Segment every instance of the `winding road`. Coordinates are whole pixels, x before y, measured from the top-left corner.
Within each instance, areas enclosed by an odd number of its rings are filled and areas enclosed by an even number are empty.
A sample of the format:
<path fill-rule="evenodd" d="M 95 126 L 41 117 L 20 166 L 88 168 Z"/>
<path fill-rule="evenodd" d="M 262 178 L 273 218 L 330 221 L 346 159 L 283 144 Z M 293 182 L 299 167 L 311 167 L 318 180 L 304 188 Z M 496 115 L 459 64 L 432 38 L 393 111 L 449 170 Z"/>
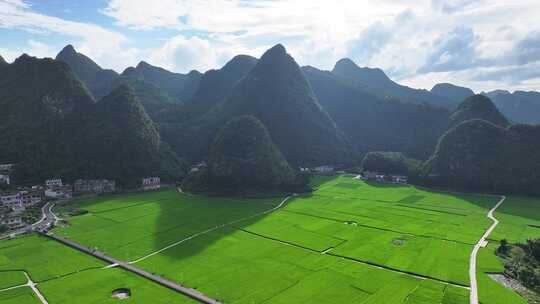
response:
<path fill-rule="evenodd" d="M 483 247 L 487 246 L 487 238 L 497 226 L 499 222 L 493 215 L 496 210 L 505 200 L 507 196 L 501 196 L 501 198 L 497 204 L 488 212 L 487 217 L 491 219 L 493 223 L 487 230 L 475 246 L 471 254 L 470 259 L 469 275 L 470 279 L 470 304 L 479 304 L 478 300 L 477 279 L 476 275 L 477 271 L 476 267 L 477 257 L 478 251 Z"/>

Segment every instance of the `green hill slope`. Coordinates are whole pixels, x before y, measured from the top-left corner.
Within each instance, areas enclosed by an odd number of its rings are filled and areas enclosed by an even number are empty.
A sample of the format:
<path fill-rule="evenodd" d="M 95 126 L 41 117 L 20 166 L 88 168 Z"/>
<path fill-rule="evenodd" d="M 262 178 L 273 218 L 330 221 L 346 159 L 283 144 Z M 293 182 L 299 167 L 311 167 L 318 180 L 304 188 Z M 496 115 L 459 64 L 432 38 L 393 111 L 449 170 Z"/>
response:
<path fill-rule="evenodd" d="M 67 45 L 56 55 L 56 60 L 64 62 L 68 64 L 73 72 L 87 87 L 96 99 L 98 99 L 108 94 L 113 88 L 113 82 L 118 76 L 118 74 L 112 70 L 106 70 L 101 68 L 101 67 L 88 57 L 76 51 L 72 45 Z"/>
<path fill-rule="evenodd" d="M 68 173 L 74 164 L 75 152 L 70 140 L 76 135 L 79 124 L 79 117 L 84 116 L 93 105 L 94 101 L 84 86 L 72 73 L 68 65 L 64 63 L 50 59 L 39 59 L 26 55 L 22 55 L 11 64 L 5 67 L 0 82 L 0 133 L 0 162 L 9 162 L 18 163 L 20 168 L 19 181 L 38 180 Z"/>
<path fill-rule="evenodd" d="M 0 139 L 0 162 L 17 163 L 16 182 L 41 182 L 45 179 L 56 176 L 70 181 L 77 178 L 112 178 L 117 180 L 120 185 L 132 186 L 139 177 L 152 174 L 181 176 L 185 168 L 181 161 L 160 138 L 155 126 L 132 91 L 126 87 L 120 87 L 97 104 L 85 87 L 73 73 L 66 63 L 50 59 L 39 59 L 23 55 L 12 64 L 8 65 L 3 73 L 7 76 L 0 79 L 0 131 L 3 135 Z"/>
<path fill-rule="evenodd" d="M 509 124 L 508 120 L 500 113 L 496 106 L 492 103 L 490 99 L 482 95 L 474 95 L 464 100 L 452 114 L 450 118 L 451 122 L 451 126 L 455 126 L 467 120 L 474 119 L 482 119 L 497 125 L 504 127 L 508 126 Z"/>
<path fill-rule="evenodd" d="M 79 172 L 85 176 L 97 177 L 104 176 L 118 180 L 123 186 L 136 186 L 137 180 L 142 176 L 163 175 L 161 162 L 165 162 L 173 168 L 181 169 L 182 165 L 161 141 L 159 133 L 155 125 L 144 109 L 132 88 L 122 84 L 95 105 L 94 109 L 86 119 L 81 133 L 86 134 L 79 145 L 85 149 L 80 151 L 81 157 L 88 163 L 79 167 Z"/>
<path fill-rule="evenodd" d="M 540 182 L 540 141 L 540 126 L 520 125 L 515 125 L 505 128 L 484 120 L 476 119 L 464 121 L 448 131 L 441 139 L 433 156 L 424 166 L 424 175 L 430 178 L 433 183 L 449 187 L 500 192 L 511 192 L 535 194 L 540 194 L 540 191 L 537 186 Z"/>
<path fill-rule="evenodd" d="M 230 120 L 218 133 L 211 148 L 208 165 L 208 180 L 211 187 L 227 189 L 233 192 L 240 192 L 246 189 L 277 189 L 284 188 L 293 183 L 295 174 L 281 153 L 272 142 L 266 128 L 259 120 L 252 116 L 242 116 Z"/>

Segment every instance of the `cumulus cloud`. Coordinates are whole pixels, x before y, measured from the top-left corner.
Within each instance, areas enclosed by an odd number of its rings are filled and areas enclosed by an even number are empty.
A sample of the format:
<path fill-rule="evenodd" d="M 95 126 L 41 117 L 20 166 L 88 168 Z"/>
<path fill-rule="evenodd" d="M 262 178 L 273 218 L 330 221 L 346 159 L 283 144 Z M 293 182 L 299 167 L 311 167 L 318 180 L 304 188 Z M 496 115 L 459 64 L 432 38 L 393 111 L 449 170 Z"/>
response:
<path fill-rule="evenodd" d="M 452 14 L 458 12 L 464 11 L 468 5 L 469 6 L 475 4 L 477 5 L 482 4 L 483 1 L 477 0 L 432 0 L 432 7 L 435 9 L 447 14 Z"/>
<path fill-rule="evenodd" d="M 399 34 L 401 27 L 414 18 L 414 14 L 409 8 L 395 17 L 392 21 L 387 24 L 380 21 L 375 22 L 360 32 L 358 36 L 348 42 L 348 48 L 347 56 L 359 62 L 365 63 L 370 61 L 372 57 L 381 51 L 395 36 Z"/>
<path fill-rule="evenodd" d="M 28 2 L 21 0 L 2 0 L 0 3 L 0 28 L 22 30 L 31 33 L 36 34 L 36 37 L 43 37 L 43 39 L 33 39 L 27 42 L 28 45 L 23 46 L 23 50 L 29 51 L 31 55 L 54 57 L 55 53 L 51 46 L 45 44 L 46 37 L 50 35 L 62 35 L 74 40 L 74 44 L 91 56 L 108 64 L 109 66 L 117 68 L 121 65 L 126 63 L 129 56 L 134 51 L 127 49 L 123 44 L 128 40 L 125 36 L 117 32 L 110 30 L 98 25 L 67 20 L 38 13 L 32 10 L 32 6 Z M 123 56 L 114 56 L 114 54 L 123 54 Z"/>
<path fill-rule="evenodd" d="M 519 64 L 526 64 L 532 62 L 540 61 L 540 31 L 536 31 L 531 33 L 518 43 L 516 47 L 516 54 L 517 60 Z"/>
<path fill-rule="evenodd" d="M 447 33 L 445 33 L 438 37 L 430 47 L 433 50 L 426 60 L 425 64 L 419 70 L 420 73 L 455 71 L 471 68 L 481 64 L 482 61 L 479 57 L 475 48 L 475 36 L 474 32 L 471 28 L 460 26 Z"/>
<path fill-rule="evenodd" d="M 0 0 L 0 28 L 23 30 L 33 34 L 31 43 L 27 41 L 17 49 L 47 55 L 53 51 L 42 46 L 49 35 L 62 35 L 79 50 L 93 58 L 101 65 L 118 71 L 143 59 L 180 73 L 194 69 L 202 70 L 219 67 L 235 55 L 241 53 L 257 56 L 276 43 L 283 43 L 299 63 L 329 70 L 341 57 L 350 57 L 362 65 L 382 68 L 393 78 L 410 85 L 429 88 L 437 81 L 450 81 L 483 89 L 489 86 L 500 87 L 513 87 L 539 84 L 538 75 L 530 68 L 537 66 L 540 59 L 540 23 L 536 22 L 540 11 L 540 2 L 533 0 L 500 1 L 496 0 L 399 0 L 382 0 L 378 1 L 360 0 L 325 1 L 311 0 L 109 0 L 96 13 L 110 17 L 115 26 L 104 23 L 99 25 L 62 19 L 35 12 L 29 2 L 24 0 Z M 161 37 L 167 36 L 160 45 L 148 47 L 126 37 L 131 30 Z M 10 58 L 14 48 L 0 47 L 0 52 Z M 520 77 L 503 76 L 511 72 Z"/>
<path fill-rule="evenodd" d="M 196 37 L 187 38 L 181 35 L 179 35 L 167 41 L 163 46 L 152 51 L 148 60 L 153 64 L 158 65 L 171 70 L 186 72 L 194 69 L 198 69 L 203 71 L 217 66 L 221 55 L 220 50 L 212 45 L 210 41 Z"/>

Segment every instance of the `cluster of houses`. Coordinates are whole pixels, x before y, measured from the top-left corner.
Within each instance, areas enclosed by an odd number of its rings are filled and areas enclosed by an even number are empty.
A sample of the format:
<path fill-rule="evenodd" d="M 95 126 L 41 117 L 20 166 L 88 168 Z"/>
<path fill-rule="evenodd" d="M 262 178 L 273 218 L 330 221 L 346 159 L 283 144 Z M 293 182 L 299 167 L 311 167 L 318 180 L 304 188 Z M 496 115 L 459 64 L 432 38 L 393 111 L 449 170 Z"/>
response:
<path fill-rule="evenodd" d="M 43 191 L 42 187 L 35 186 L 30 188 L 21 188 L 14 191 L 5 191 L 0 193 L 0 224 L 4 225 L 11 229 L 20 227 L 24 225 L 22 218 L 23 212 L 28 208 L 41 203 L 43 199 L 42 195 Z"/>
<path fill-rule="evenodd" d="M 363 180 L 382 182 L 398 183 L 402 183 L 407 184 L 408 180 L 407 176 L 392 174 L 383 174 L 375 172 L 365 171 L 364 171 L 361 176 Z"/>
<path fill-rule="evenodd" d="M 0 164 L 0 184 L 11 185 L 11 187 L 3 187 L 10 190 L 0 191 L 0 224 L 10 229 L 14 229 L 26 226 L 21 216 L 28 208 L 39 204 L 46 200 L 66 200 L 71 198 L 75 194 L 96 194 L 113 193 L 117 191 L 116 183 L 114 180 L 102 179 L 78 179 L 71 185 L 63 183 L 62 179 L 55 178 L 46 180 L 44 184 L 30 187 L 13 187 L 10 182 L 9 174 L 14 166 L 10 164 Z M 158 190 L 161 186 L 161 181 L 159 177 L 146 177 L 141 179 L 141 185 L 140 190 L 147 191 Z"/>

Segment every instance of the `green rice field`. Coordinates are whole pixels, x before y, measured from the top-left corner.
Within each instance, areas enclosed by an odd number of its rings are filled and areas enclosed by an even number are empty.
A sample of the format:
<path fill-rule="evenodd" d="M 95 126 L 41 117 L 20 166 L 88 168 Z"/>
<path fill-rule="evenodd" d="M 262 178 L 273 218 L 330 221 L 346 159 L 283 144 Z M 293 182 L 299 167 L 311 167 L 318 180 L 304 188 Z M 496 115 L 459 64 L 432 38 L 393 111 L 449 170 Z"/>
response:
<path fill-rule="evenodd" d="M 59 213 L 72 208 L 85 209 L 88 213 L 67 218 L 69 225 L 55 229 L 54 233 L 71 239 L 121 260 L 134 262 L 135 266 L 199 291 L 225 303 L 298 303 L 425 304 L 429 303 L 456 304 L 469 304 L 469 257 L 474 245 L 492 222 L 485 215 L 500 198 L 495 196 L 446 193 L 426 190 L 411 186 L 371 183 L 344 176 L 318 177 L 312 182 L 318 188 L 313 194 L 291 197 L 278 209 L 284 198 L 249 199 L 210 197 L 180 193 L 173 189 L 147 193 L 108 196 L 74 201 L 69 206 L 56 208 Z M 187 303 L 193 300 L 120 269 L 108 267 L 101 261 L 42 237 L 30 236 L 0 243 L 0 290 L 27 283 L 23 271 L 27 272 L 50 303 L 115 303 L 120 301 L 111 297 L 112 289 L 127 287 L 132 291 L 132 298 L 121 301 L 136 303 Z M 479 296 L 482 304 L 526 303 L 521 297 L 488 277 L 485 273 L 502 271 L 502 265 L 493 253 L 500 238 L 515 242 L 540 235 L 540 209 L 538 199 L 509 197 L 495 215 L 501 222 L 490 238 L 490 245 L 480 250 L 478 261 Z M 0 291 L 0 303 L 40 303 L 28 287 Z"/>

